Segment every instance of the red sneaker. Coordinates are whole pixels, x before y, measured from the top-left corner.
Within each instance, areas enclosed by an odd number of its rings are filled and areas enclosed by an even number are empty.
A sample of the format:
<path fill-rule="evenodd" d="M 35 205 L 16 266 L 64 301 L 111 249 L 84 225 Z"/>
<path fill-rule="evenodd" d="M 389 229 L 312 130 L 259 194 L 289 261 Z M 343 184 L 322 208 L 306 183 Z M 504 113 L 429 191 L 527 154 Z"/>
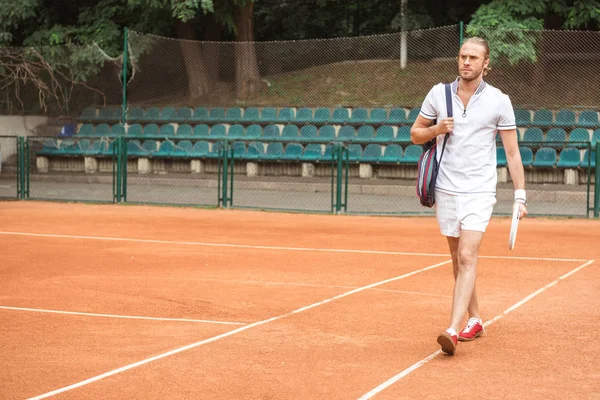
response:
<path fill-rule="evenodd" d="M 463 341 L 471 341 L 480 336 L 484 333 L 484 329 L 481 323 L 478 319 L 473 318 L 468 321 L 466 326 L 463 330 L 458 336 L 458 340 Z"/>
<path fill-rule="evenodd" d="M 457 345 L 457 339 L 458 341 L 457 335 L 451 335 L 445 331 L 440 333 L 437 339 L 438 344 L 440 344 L 443 352 L 449 355 L 453 355 L 455 353 Z"/>

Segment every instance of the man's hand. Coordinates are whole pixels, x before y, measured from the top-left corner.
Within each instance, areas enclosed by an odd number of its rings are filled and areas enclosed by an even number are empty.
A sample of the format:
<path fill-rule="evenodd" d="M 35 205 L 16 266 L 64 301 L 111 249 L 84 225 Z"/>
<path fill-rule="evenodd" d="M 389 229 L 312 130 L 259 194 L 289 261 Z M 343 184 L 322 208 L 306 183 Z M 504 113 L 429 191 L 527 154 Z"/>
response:
<path fill-rule="evenodd" d="M 435 126 L 437 135 L 441 135 L 452 131 L 454 126 L 453 116 L 448 118 L 443 119 Z"/>
<path fill-rule="evenodd" d="M 528 213 L 527 209 L 525 204 L 521 202 L 518 202 L 519 206 L 519 219 L 521 219 L 525 217 Z"/>

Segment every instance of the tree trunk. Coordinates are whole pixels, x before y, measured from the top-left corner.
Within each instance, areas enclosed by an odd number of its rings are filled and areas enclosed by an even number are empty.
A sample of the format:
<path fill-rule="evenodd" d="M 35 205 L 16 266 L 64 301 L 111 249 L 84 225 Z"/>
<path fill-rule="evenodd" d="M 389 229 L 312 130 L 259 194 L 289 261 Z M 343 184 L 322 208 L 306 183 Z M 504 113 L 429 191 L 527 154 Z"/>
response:
<path fill-rule="evenodd" d="M 248 1 L 245 5 L 236 7 L 234 14 L 234 19 L 236 27 L 236 42 L 235 46 L 236 64 L 236 94 L 238 100 L 246 100 L 256 96 L 260 91 L 262 83 L 258 69 L 254 39 L 253 22 L 253 1 Z"/>
<path fill-rule="evenodd" d="M 194 24 L 192 20 L 185 22 L 176 19 L 175 26 L 178 38 L 186 40 L 180 41 L 180 46 L 187 75 L 187 86 L 190 103 L 207 95 L 212 85 L 212 81 L 209 76 L 205 65 L 206 60 L 202 53 L 202 47 L 201 42 L 197 41 L 197 37 Z"/>
<path fill-rule="evenodd" d="M 206 68 L 211 81 L 215 82 L 219 80 L 221 46 L 220 42 L 222 38 L 223 26 L 215 19 L 214 14 L 210 13 L 203 17 L 204 34 L 203 53 L 207 61 L 205 65 Z"/>

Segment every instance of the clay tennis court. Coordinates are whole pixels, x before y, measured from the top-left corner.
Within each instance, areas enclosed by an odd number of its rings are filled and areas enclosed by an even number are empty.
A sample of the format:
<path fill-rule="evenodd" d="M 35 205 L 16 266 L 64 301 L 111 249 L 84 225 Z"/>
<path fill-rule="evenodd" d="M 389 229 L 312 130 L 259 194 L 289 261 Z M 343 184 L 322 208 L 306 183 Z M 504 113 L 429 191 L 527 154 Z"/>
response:
<path fill-rule="evenodd" d="M 59 398 L 344 399 L 372 398 L 383 399 L 531 398 L 600 398 L 600 263 L 600 221 L 532 218 L 522 221 L 515 251 L 507 250 L 509 218 L 493 218 L 481 249 L 477 288 L 487 333 L 473 342 L 459 344 L 455 357 L 439 354 L 436 335 L 448 325 L 453 285 L 450 256 L 433 218 L 359 217 L 137 206 L 64 204 L 35 202 L 1 202 L 0 207 L 2 251 L 0 269 L 0 397 L 5 399 L 55 396 Z"/>

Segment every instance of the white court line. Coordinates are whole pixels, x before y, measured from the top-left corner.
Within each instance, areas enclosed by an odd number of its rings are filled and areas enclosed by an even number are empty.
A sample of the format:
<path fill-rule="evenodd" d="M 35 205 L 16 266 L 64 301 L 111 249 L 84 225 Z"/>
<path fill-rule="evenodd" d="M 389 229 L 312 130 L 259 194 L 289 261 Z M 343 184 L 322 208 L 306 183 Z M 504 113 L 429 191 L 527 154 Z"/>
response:
<path fill-rule="evenodd" d="M 252 323 L 228 332 L 181 347 L 158 355 L 107 372 L 74 384 L 48 392 L 32 398 L 30 400 L 42 399 L 74 389 L 100 380 L 105 378 L 154 361 L 222 339 L 261 325 L 294 315 L 299 313 L 331 302 L 368 289 L 409 277 L 413 275 L 433 269 L 449 263 L 453 260 L 446 260 L 446 261 L 436 264 L 414 271 L 392 278 L 355 289 L 316 303 L 295 310 L 287 313 L 264 320 Z"/>
<path fill-rule="evenodd" d="M 449 257 L 451 254 L 384 251 L 353 249 L 337 249 L 315 248 L 269 246 L 202 242 L 159 240 L 151 239 L 125 238 L 98 236 L 88 236 L 53 234 L 18 232 L 0 231 L 0 235 L 7 235 L 69 239 L 99 240 L 106 241 L 118 241 L 142 243 L 181 245 L 187 245 L 213 247 L 242 248 L 251 249 L 293 251 L 318 252 L 346 253 L 363 254 L 392 255 L 421 256 L 436 257 Z M 482 259 L 488 258 L 495 259 L 528 260 L 549 261 L 580 262 L 587 260 L 582 259 L 552 258 L 521 257 L 511 256 L 478 256 Z"/>
<path fill-rule="evenodd" d="M 35 312 L 42 313 L 49 313 L 73 315 L 84 316 L 114 318 L 147 320 L 164 321 L 187 322 L 233 325 L 246 325 L 246 322 L 233 322 L 209 320 L 188 319 L 180 318 L 171 318 L 155 317 L 137 316 L 91 313 L 67 311 L 43 309 L 26 308 L 6 306 L 0 306 L 0 309 Z"/>
<path fill-rule="evenodd" d="M 530 300 L 566 278 L 593 263 L 596 260 L 590 260 L 579 266 L 531 294 L 507 309 L 502 313 L 487 321 L 483 325 L 485 328 L 521 306 Z M 364 400 L 372 398 L 374 396 L 420 367 L 442 354 L 442 350 L 437 350 L 437 351 L 424 358 L 375 388 L 358 399 L 359 400 Z"/>

